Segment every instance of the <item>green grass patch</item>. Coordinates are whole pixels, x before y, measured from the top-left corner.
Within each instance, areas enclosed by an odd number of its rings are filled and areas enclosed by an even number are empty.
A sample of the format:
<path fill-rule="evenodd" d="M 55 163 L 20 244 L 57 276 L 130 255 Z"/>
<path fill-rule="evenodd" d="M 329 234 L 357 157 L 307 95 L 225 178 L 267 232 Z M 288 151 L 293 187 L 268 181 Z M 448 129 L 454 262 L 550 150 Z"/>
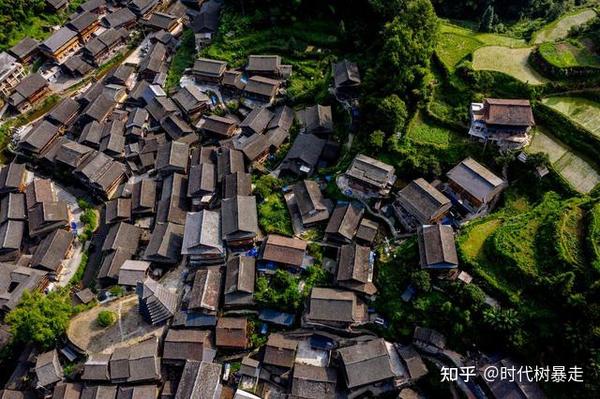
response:
<path fill-rule="evenodd" d="M 278 193 L 273 193 L 265 198 L 258 206 L 259 225 L 264 232 L 268 234 L 272 233 L 293 236 L 293 229 L 288 210 L 282 195 Z"/>
<path fill-rule="evenodd" d="M 448 149 L 457 146 L 461 147 L 467 145 L 468 141 L 466 137 L 453 130 L 449 129 L 423 117 L 420 112 L 418 112 L 407 134 L 409 139 L 417 144 L 427 145 L 431 145 L 441 149 Z"/>
<path fill-rule="evenodd" d="M 539 50 L 540 55 L 544 58 L 546 62 L 559 68 L 580 67 L 600 67 L 600 56 L 594 53 L 585 45 L 581 41 L 573 40 L 569 41 L 554 43 L 544 43 L 540 45 Z"/>
<path fill-rule="evenodd" d="M 525 41 L 498 34 L 478 32 L 467 27 L 457 25 L 443 20 L 440 26 L 440 37 L 436 49 L 437 54 L 447 67 L 451 70 L 464 58 L 479 48 L 485 46 L 493 45 L 504 46 L 511 48 L 523 47 L 526 46 Z"/>
<path fill-rule="evenodd" d="M 55 13 L 46 12 L 36 15 L 26 15 L 24 21 L 14 24 L 14 28 L 8 33 L 6 38 L 0 45 L 0 51 L 3 51 L 15 45 L 21 40 L 26 37 L 30 37 L 42 41 L 51 35 L 55 26 L 62 26 L 68 18 L 68 13 L 63 12 Z"/>
<path fill-rule="evenodd" d="M 570 28 L 584 24 L 598 15 L 593 9 L 585 9 L 583 10 L 579 10 L 565 15 L 557 20 L 550 23 L 540 30 L 534 35 L 533 42 L 537 44 L 559 40 L 564 38 L 568 35 Z"/>
<path fill-rule="evenodd" d="M 534 49 L 533 47 L 525 48 L 511 48 L 495 45 L 482 47 L 476 50 L 473 55 L 473 68 L 476 70 L 485 70 L 501 72 L 506 74 L 531 85 L 540 85 L 548 81 L 530 66 L 529 61 L 529 56 Z"/>
<path fill-rule="evenodd" d="M 192 67 L 196 58 L 195 40 L 193 31 L 187 27 L 182 34 L 180 45 L 173 57 L 167 73 L 167 77 L 165 83 L 165 88 L 167 91 L 177 87 L 185 69 Z"/>
<path fill-rule="evenodd" d="M 584 220 L 585 212 L 580 205 L 582 200 L 575 200 L 566 206 L 557 222 L 556 231 L 556 239 L 557 251 L 562 260 L 571 265 L 583 267 L 585 262 L 584 251 L 585 225 Z"/>
<path fill-rule="evenodd" d="M 574 122 L 589 131 L 596 136 L 600 137 L 600 103 L 585 98 L 577 97 L 565 97 L 558 96 L 554 97 L 548 97 L 542 100 L 543 104 L 548 106 L 561 113 Z"/>

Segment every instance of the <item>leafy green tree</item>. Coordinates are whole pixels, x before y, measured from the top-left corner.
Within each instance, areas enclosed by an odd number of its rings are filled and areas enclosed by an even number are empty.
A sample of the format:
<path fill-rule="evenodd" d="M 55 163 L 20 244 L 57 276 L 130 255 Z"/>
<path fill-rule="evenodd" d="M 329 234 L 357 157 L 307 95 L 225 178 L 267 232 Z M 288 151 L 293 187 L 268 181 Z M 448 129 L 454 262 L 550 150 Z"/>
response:
<path fill-rule="evenodd" d="M 279 179 L 271 175 L 264 175 L 255 180 L 255 187 L 254 191 L 256 195 L 257 195 L 263 199 L 265 199 L 275 191 L 277 191 L 281 189 L 284 183 Z"/>
<path fill-rule="evenodd" d="M 403 131 L 405 126 L 408 115 L 406 105 L 403 100 L 399 98 L 396 94 L 392 94 L 381 101 L 377 109 L 380 120 L 380 124 L 384 132 L 393 135 L 397 134 Z"/>
<path fill-rule="evenodd" d="M 383 146 L 385 139 L 385 134 L 382 130 L 377 130 L 372 133 L 371 134 L 369 138 L 369 143 L 373 149 L 377 150 L 383 148 Z"/>
<path fill-rule="evenodd" d="M 412 272 L 410 278 L 411 282 L 416 289 L 421 292 L 429 292 L 431 289 L 431 278 L 428 272 L 424 270 L 419 270 Z"/>
<path fill-rule="evenodd" d="M 20 302 L 15 309 L 8 313 L 5 319 L 16 342 L 23 343 L 33 343 L 43 349 L 47 349 L 53 347 L 60 336 L 66 331 L 73 309 L 66 291 L 57 290 L 45 295 L 37 291 L 33 292 L 25 291 Z"/>
<path fill-rule="evenodd" d="M 107 310 L 103 310 L 101 311 L 100 311 L 97 317 L 97 321 L 98 325 L 104 328 L 113 325 L 116 321 L 116 315 L 114 312 Z"/>

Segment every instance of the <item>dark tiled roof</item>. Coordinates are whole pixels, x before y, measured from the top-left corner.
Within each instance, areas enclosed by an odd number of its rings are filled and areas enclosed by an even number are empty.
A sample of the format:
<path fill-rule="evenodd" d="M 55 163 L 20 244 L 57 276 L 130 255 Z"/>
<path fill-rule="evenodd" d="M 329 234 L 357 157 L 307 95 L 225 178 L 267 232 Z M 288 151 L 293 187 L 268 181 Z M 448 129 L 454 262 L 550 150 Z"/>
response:
<path fill-rule="evenodd" d="M 474 197 L 483 202 L 489 200 L 488 196 L 496 191 L 499 187 L 507 185 L 505 181 L 471 158 L 467 158 L 453 168 L 447 174 L 448 178 L 450 179 Z"/>
<path fill-rule="evenodd" d="M 200 269 L 195 274 L 194 281 L 190 295 L 190 300 L 188 305 L 188 309 L 205 311 L 210 312 L 214 312 L 218 311 L 222 288 L 222 274 L 220 270 L 212 269 Z"/>
<path fill-rule="evenodd" d="M 312 289 L 310 299 L 310 310 L 306 317 L 310 320 L 325 324 L 332 323 L 337 323 L 350 324 L 362 321 L 366 318 L 366 308 L 364 308 L 364 304 L 359 301 L 355 293 L 349 291 L 327 288 L 315 288 Z"/>
<path fill-rule="evenodd" d="M 43 119 L 39 124 L 32 129 L 19 143 L 19 147 L 26 149 L 36 154 L 40 154 L 47 147 L 49 143 L 56 139 L 60 133 L 58 127 Z"/>
<path fill-rule="evenodd" d="M 187 255 L 204 254 L 207 250 L 216 251 L 222 253 L 223 247 L 221 233 L 221 217 L 218 211 L 203 210 L 199 212 L 188 212 L 186 219 L 183 243 L 182 254 Z"/>
<path fill-rule="evenodd" d="M 238 172 L 245 173 L 245 166 L 244 162 L 243 153 L 239 151 L 227 148 L 223 148 L 217 155 L 217 178 L 218 182 L 223 181 L 224 177 L 230 174 Z"/>
<path fill-rule="evenodd" d="M 3 223 L 8 220 L 25 220 L 27 216 L 26 212 L 25 195 L 21 193 L 9 193 L 0 200 L 0 223 Z"/>
<path fill-rule="evenodd" d="M 364 210 L 351 203 L 346 204 L 338 204 L 334 210 L 325 230 L 326 233 L 338 236 L 346 240 L 351 241 L 353 238 L 358 228 Z"/>
<path fill-rule="evenodd" d="M 535 124 L 532 110 L 529 100 L 495 99 L 488 98 L 484 100 L 484 119 L 487 124 L 495 125 L 516 126 L 532 126 Z"/>
<path fill-rule="evenodd" d="M 126 250 L 131 253 L 135 253 L 138 247 L 141 231 L 137 226 L 122 222 L 121 223 L 111 226 L 102 247 L 102 251 L 106 251 L 115 250 L 119 248 Z"/>
<path fill-rule="evenodd" d="M 247 173 L 241 172 L 237 172 L 230 174 L 226 175 L 223 180 L 223 184 L 222 195 L 224 199 L 228 198 L 232 198 L 238 196 L 249 196 L 252 194 L 251 179 L 251 175 Z"/>
<path fill-rule="evenodd" d="M 395 377 L 391 368 L 390 359 L 383 339 L 376 339 L 339 349 L 337 350 L 340 355 L 344 366 L 348 388 L 354 388 L 370 384 Z"/>
<path fill-rule="evenodd" d="M 97 18 L 98 18 L 97 14 L 90 12 L 83 12 L 69 22 L 66 26 L 78 33 L 81 33 L 92 25 L 97 22 Z"/>
<path fill-rule="evenodd" d="M 270 110 L 265 107 L 258 107 L 253 109 L 240 124 L 240 127 L 245 130 L 255 133 L 262 133 L 267 127 L 274 115 Z"/>
<path fill-rule="evenodd" d="M 72 30 L 65 26 L 61 28 L 53 34 L 40 44 L 40 47 L 52 53 L 56 52 L 76 37 L 76 32 Z"/>
<path fill-rule="evenodd" d="M 9 52 L 17 58 L 20 59 L 26 58 L 33 53 L 37 51 L 39 43 L 38 41 L 34 39 L 29 37 L 25 37 L 18 43 L 14 46 L 9 49 Z"/>
<path fill-rule="evenodd" d="M 214 164 L 206 163 L 198 165 L 193 165 L 190 169 L 187 193 L 188 197 L 196 197 L 214 193 L 216 188 L 216 169 Z"/>
<path fill-rule="evenodd" d="M 24 183 L 25 175 L 26 171 L 25 164 L 17 163 L 14 161 L 6 165 L 3 165 L 0 170 L 0 192 L 19 191 Z"/>
<path fill-rule="evenodd" d="M 396 169 L 392 166 L 384 163 L 380 161 L 362 154 L 358 154 L 354 159 L 348 170 L 346 171 L 346 175 L 374 186 L 383 188 L 389 183 L 390 183 Z"/>
<path fill-rule="evenodd" d="M 171 223 L 159 223 L 155 225 L 148 245 L 144 253 L 144 259 L 155 262 L 173 264 L 178 262 L 181 251 L 184 229 L 182 225 Z"/>
<path fill-rule="evenodd" d="M 281 82 L 280 81 L 260 76 L 254 76 L 249 78 L 244 89 L 248 93 L 254 94 L 266 97 L 274 97 L 276 94 Z"/>
<path fill-rule="evenodd" d="M 245 349 L 248 345 L 248 339 L 247 335 L 248 325 L 248 320 L 244 317 L 220 317 L 217 322 L 216 329 L 216 343 L 217 347 L 224 347 Z"/>
<path fill-rule="evenodd" d="M 202 129 L 210 133 L 218 135 L 224 137 L 230 137 L 237 125 L 235 120 L 215 115 L 207 115 L 203 120 L 201 125 Z"/>
<path fill-rule="evenodd" d="M 35 370 L 38 386 L 42 387 L 46 387 L 57 382 L 62 380 L 63 376 L 63 370 L 60 364 L 57 351 L 55 350 L 39 354 L 36 361 Z"/>
<path fill-rule="evenodd" d="M 177 295 L 170 291 L 159 283 L 147 277 L 144 282 L 138 282 L 136 290 L 138 296 L 140 312 L 146 321 L 154 325 L 163 323 L 174 315 L 177 305 Z"/>
<path fill-rule="evenodd" d="M 296 397 L 319 399 L 331 399 L 335 398 L 335 388 L 337 380 L 337 374 L 335 369 L 315 366 L 300 363 L 296 363 L 294 367 L 292 383 L 292 394 Z"/>
<path fill-rule="evenodd" d="M 450 206 L 450 200 L 439 191 L 423 179 L 421 178 L 413 181 L 397 193 L 398 203 L 422 224 L 429 222 L 438 214 Z"/>
<path fill-rule="evenodd" d="M 127 8 L 121 8 L 109 14 L 102 18 L 102 22 L 106 27 L 113 28 L 118 28 L 122 26 L 127 25 L 132 22 L 136 20 L 136 15 Z"/>
<path fill-rule="evenodd" d="M 224 239 L 228 240 L 240 235 L 254 237 L 258 232 L 258 228 L 256 202 L 256 197 L 252 196 L 239 196 L 222 200 L 222 232 Z"/>
<path fill-rule="evenodd" d="M 345 86 L 355 86 L 360 84 L 361 80 L 359 70 L 357 64 L 344 59 L 340 62 L 333 64 L 333 74 L 335 87 L 337 88 Z"/>
<path fill-rule="evenodd" d="M 51 121 L 63 125 L 67 125 L 77 114 L 79 110 L 79 103 L 70 97 L 66 97 L 61 101 L 48 113 L 46 117 Z"/>
<path fill-rule="evenodd" d="M 270 234 L 265 241 L 261 257 L 262 261 L 267 261 L 299 267 L 302 265 L 304 256 L 307 246 L 307 242 L 299 239 L 291 238 L 273 234 Z"/>
<path fill-rule="evenodd" d="M 134 184 L 132 188 L 132 211 L 133 213 L 150 211 L 148 212 L 153 212 L 156 206 L 156 194 L 157 190 L 156 183 L 153 179 L 144 178 Z"/>
<path fill-rule="evenodd" d="M 59 270 L 73 242 L 74 238 L 73 233 L 60 229 L 58 229 L 43 239 L 36 249 L 31 260 L 31 267 L 45 270 L 55 272 Z"/>
<path fill-rule="evenodd" d="M 202 76 L 217 78 L 222 76 L 226 69 L 227 63 L 223 61 L 204 58 L 200 58 L 195 61 L 192 69 L 193 73 Z"/>
<path fill-rule="evenodd" d="M 238 294 L 250 294 L 250 299 L 254 291 L 255 275 L 255 258 L 247 256 L 241 255 L 239 256 L 230 256 L 226 265 L 226 277 L 224 293 L 225 293 L 226 303 L 228 296 Z"/>
<path fill-rule="evenodd" d="M 206 353 L 208 349 L 212 349 L 212 332 L 204 330 L 181 330 L 169 329 L 164 342 L 163 360 L 172 361 L 185 362 L 186 360 L 197 361 L 207 360 Z"/>
<path fill-rule="evenodd" d="M 419 250 L 421 258 L 421 267 L 426 268 L 453 268 L 458 266 L 458 258 L 454 238 L 454 233 L 452 227 L 448 225 L 441 225 L 429 225 L 423 226 L 418 229 L 419 243 Z"/>
<path fill-rule="evenodd" d="M 303 127 L 305 128 L 308 133 L 329 133 L 333 131 L 333 123 L 331 106 L 314 105 L 306 108 L 298 112 L 298 118 Z"/>
<path fill-rule="evenodd" d="M 294 340 L 288 339 L 281 334 L 277 333 L 271 333 L 266 344 L 263 362 L 270 365 L 287 368 L 292 368 L 295 358 L 298 342 Z"/>
<path fill-rule="evenodd" d="M 185 399 L 192 398 L 203 399 L 214 398 L 218 397 L 217 392 L 220 392 L 220 382 L 222 366 L 220 364 L 205 362 L 187 361 L 184 368 L 183 373 L 178 386 L 175 399 Z"/>
<path fill-rule="evenodd" d="M 279 69 L 281 65 L 281 57 L 277 55 L 250 55 L 248 58 L 248 64 L 245 70 L 258 73 L 265 72 L 275 74 L 279 74 Z"/>
<path fill-rule="evenodd" d="M 126 221 L 131 219 L 131 198 L 117 198 L 110 201 L 106 202 L 106 208 L 105 212 L 107 225 L 118 221 Z"/>

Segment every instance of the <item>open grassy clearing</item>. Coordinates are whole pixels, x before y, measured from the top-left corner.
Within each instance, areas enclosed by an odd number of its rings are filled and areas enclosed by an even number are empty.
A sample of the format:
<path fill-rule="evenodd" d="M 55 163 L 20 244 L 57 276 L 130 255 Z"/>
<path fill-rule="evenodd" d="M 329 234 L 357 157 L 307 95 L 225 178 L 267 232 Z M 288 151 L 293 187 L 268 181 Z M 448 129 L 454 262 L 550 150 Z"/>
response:
<path fill-rule="evenodd" d="M 417 144 L 432 145 L 442 149 L 447 149 L 452 146 L 463 146 L 469 143 L 465 136 L 461 136 L 458 132 L 439 125 L 434 122 L 423 117 L 419 111 L 413 121 L 407 134 L 410 140 Z"/>
<path fill-rule="evenodd" d="M 506 36 L 496 34 L 476 32 L 470 29 L 456 25 L 443 21 L 440 28 L 440 37 L 437 45 L 436 52 L 440 58 L 448 68 L 452 69 L 459 61 L 479 48 L 488 45 L 496 45 L 510 47 L 523 47 L 526 45 L 523 40 L 511 38 Z"/>
<path fill-rule="evenodd" d="M 543 103 L 561 113 L 576 123 L 588 130 L 593 134 L 600 137 L 600 103 L 595 102 L 584 98 L 576 97 L 549 97 L 542 100 Z"/>
<path fill-rule="evenodd" d="M 594 53 L 583 42 L 573 40 L 569 41 L 554 43 L 543 43 L 539 48 L 540 55 L 550 64 L 560 68 L 565 68 L 581 66 L 594 67 L 600 67 L 600 56 Z"/>
<path fill-rule="evenodd" d="M 513 49 L 501 46 L 486 46 L 476 50 L 473 55 L 473 68 L 477 70 L 486 70 L 502 72 L 511 76 L 523 82 L 533 85 L 540 85 L 548 81 L 532 68 L 529 64 L 528 60 L 533 48 L 517 48 Z"/>
<path fill-rule="evenodd" d="M 600 174 L 593 163 L 572 150 L 566 145 L 541 128 L 537 128 L 537 130 L 530 145 L 527 150 L 530 153 L 538 153 L 540 152 L 548 154 L 550 161 L 555 169 L 576 191 L 586 194 L 593 190 L 600 182 Z"/>
<path fill-rule="evenodd" d="M 569 31 L 572 27 L 584 24 L 594 18 L 598 14 L 592 9 L 583 9 L 569 14 L 547 25 L 535 34 L 533 42 L 536 44 L 563 39 L 567 36 Z"/>

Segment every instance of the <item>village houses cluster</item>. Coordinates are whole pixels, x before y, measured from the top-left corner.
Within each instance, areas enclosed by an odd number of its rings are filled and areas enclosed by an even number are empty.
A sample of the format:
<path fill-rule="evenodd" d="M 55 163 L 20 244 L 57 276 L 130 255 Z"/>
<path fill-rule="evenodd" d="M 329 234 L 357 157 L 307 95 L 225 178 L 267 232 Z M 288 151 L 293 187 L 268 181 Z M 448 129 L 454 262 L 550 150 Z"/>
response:
<path fill-rule="evenodd" d="M 419 177 L 399 189 L 394 167 L 363 154 L 355 155 L 348 168 L 332 178 L 347 199 L 335 201 L 323 193 L 328 181 L 317 171 L 337 163 L 341 144 L 335 138 L 334 106 L 318 104 L 294 110 L 286 100 L 286 88 L 294 70 L 277 55 L 250 54 L 243 68 L 233 68 L 222 60 L 197 58 L 174 91 L 165 89 L 168 68 L 185 28 L 193 30 L 197 50 L 210 43 L 218 27 L 221 1 L 87 0 L 67 22 L 42 42 L 27 38 L 0 55 L 0 92 L 13 113 L 23 113 L 39 105 L 51 92 L 57 76 L 82 79 L 128 47 L 136 33 L 144 34 L 136 49 L 104 77 L 90 80 L 83 88 L 63 97 L 50 111 L 14 134 L 15 160 L 0 169 L 0 312 L 14 310 L 25 290 L 48 290 L 63 282 L 81 230 L 75 216 L 82 212 L 65 192 L 64 184 L 103 204 L 92 264 L 97 265 L 96 290 L 84 287 L 74 293 L 74 302 L 87 304 L 100 299 L 102 307 L 136 305 L 111 331 L 130 329 L 126 336 L 105 336 L 92 328 L 88 337 L 75 326 L 85 326 L 84 313 L 73 320 L 65 343 L 43 354 L 29 348 L 23 352 L 0 398 L 105 399 L 127 398 L 150 399 L 293 397 L 310 399 L 375 395 L 400 390 L 402 399 L 419 397 L 409 387 L 428 373 L 423 355 L 446 353 L 444 336 L 431 329 L 416 327 L 412 344 L 391 343 L 361 328 L 369 324 L 386 325 L 368 306 L 377 293 L 374 245 L 385 236 L 417 234 L 421 268 L 440 278 L 457 279 L 467 285 L 472 278 L 460 268 L 453 235 L 462 223 L 490 212 L 508 182 L 469 157 L 432 183 Z M 334 282 L 310 289 L 302 315 L 257 306 L 254 296 L 257 278 L 283 270 L 298 277 L 316 262 L 302 233 L 315 227 L 325 230 L 322 243 Z M 472 105 L 471 136 L 512 148 L 522 148 L 534 123 L 529 102 L 490 99 Z M 289 149 L 270 173 L 293 182 L 283 192 L 295 235 L 263 234 L 260 227 L 252 172 L 265 170 L 265 161 L 276 159 L 281 146 L 289 144 Z M 353 99 L 361 82 L 358 65 L 345 59 L 332 63 L 332 91 L 338 100 Z M 502 397 L 501 390 L 537 392 L 537 386 L 508 381 L 501 386 L 488 386 L 491 397 Z M 53 74 L 25 73 L 39 59 Z M 67 6 L 67 0 L 48 0 L 48 6 L 59 11 Z M 79 362 L 79 368 L 68 376 L 63 366 Z M 264 337 L 264 346 L 251 351 L 255 337 Z M 124 297 L 111 295 L 107 287 L 120 287 Z M 240 104 L 235 112 L 222 105 L 230 100 Z M 408 286 L 403 299 L 409 301 L 415 290 Z M 234 371 L 231 360 L 239 360 Z"/>

